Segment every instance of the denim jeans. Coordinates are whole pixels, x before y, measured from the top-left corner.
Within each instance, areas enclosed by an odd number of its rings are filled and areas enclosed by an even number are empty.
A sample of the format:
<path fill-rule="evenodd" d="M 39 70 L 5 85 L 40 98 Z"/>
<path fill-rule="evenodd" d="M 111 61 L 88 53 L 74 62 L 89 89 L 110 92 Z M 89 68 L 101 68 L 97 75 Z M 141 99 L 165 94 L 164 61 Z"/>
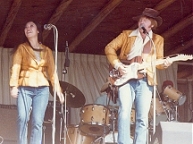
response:
<path fill-rule="evenodd" d="M 131 112 L 133 101 L 135 105 L 135 110 L 136 114 L 135 115 L 136 119 L 135 120 L 135 133 L 134 137 L 133 144 L 146 144 L 147 140 L 148 124 L 148 114 L 150 107 L 152 96 L 153 87 L 148 85 L 146 80 L 148 79 L 145 78 L 138 80 L 131 80 L 126 84 L 120 87 L 118 92 L 119 98 L 119 105 L 120 103 L 118 118 L 118 144 L 131 144 L 130 139 L 130 124 Z"/>
<path fill-rule="evenodd" d="M 28 122 L 30 118 L 30 113 L 31 115 L 31 125 L 30 140 L 30 144 L 41 144 L 42 142 L 42 127 L 44 119 L 45 112 L 47 107 L 49 95 L 49 87 L 45 86 L 39 87 L 33 87 L 21 86 L 23 87 L 19 87 L 19 92 L 17 100 L 18 117 L 17 121 L 18 127 L 18 144 L 27 144 L 28 142 L 28 133 L 27 135 L 28 129 Z"/>

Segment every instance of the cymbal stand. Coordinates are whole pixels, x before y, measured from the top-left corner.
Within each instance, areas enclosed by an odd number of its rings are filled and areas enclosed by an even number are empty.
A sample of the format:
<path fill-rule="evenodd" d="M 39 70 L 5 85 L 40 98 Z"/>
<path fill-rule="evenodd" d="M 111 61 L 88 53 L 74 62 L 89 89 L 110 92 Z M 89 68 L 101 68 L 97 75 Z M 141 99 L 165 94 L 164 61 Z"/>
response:
<path fill-rule="evenodd" d="M 190 118 L 189 122 L 193 122 L 193 103 L 192 101 L 189 105 L 189 109 L 192 113 L 191 120 Z"/>
<path fill-rule="evenodd" d="M 178 107 L 179 106 L 175 105 L 175 121 L 178 121 L 178 115 L 177 117 L 178 113 Z"/>
<path fill-rule="evenodd" d="M 65 100 L 64 105 L 62 103 L 61 108 L 61 113 L 62 117 L 60 119 L 60 144 L 62 143 L 62 140 L 63 138 L 64 144 L 66 144 L 66 131 L 65 130 L 67 129 L 66 124 L 67 120 L 65 119 L 67 118 L 66 114 L 67 110 L 66 105 L 66 99 L 67 95 L 66 90 L 64 94 L 66 94 L 64 96 Z M 64 137 L 62 138 L 62 132 L 63 130 Z M 64 123 L 63 129 L 62 127 L 63 121 Z M 64 110 L 63 112 L 63 108 L 64 106 Z"/>
<path fill-rule="evenodd" d="M 67 110 L 66 105 L 67 96 L 67 92 L 66 89 L 64 93 L 65 95 L 64 94 L 65 98 L 64 111 L 64 112 L 62 112 L 64 123 L 63 131 L 64 135 L 64 139 L 63 137 L 64 141 L 64 144 L 66 144 L 66 132 L 69 132 L 67 131 L 66 122 L 66 114 Z M 65 53 L 65 59 L 64 68 L 62 72 L 64 74 L 62 75 L 67 74 L 67 68 L 70 66 L 69 53 L 68 41 L 66 41 L 66 46 L 65 51 L 64 55 Z M 61 120 L 61 128 L 62 129 L 62 118 Z M 60 135 L 62 132 L 62 130 L 61 130 L 60 131 Z M 60 141 L 61 143 L 61 139 L 62 139 L 60 136 Z M 61 110 L 63 111 L 63 109 Z"/>
<path fill-rule="evenodd" d="M 113 139 L 113 143 L 117 142 L 115 140 L 115 127 L 116 123 L 114 122 L 116 122 L 115 111 L 114 109 L 113 111 L 113 115 L 112 122 L 113 120 L 112 125 Z"/>
<path fill-rule="evenodd" d="M 45 134 L 46 126 L 43 126 L 43 140 L 42 144 L 45 144 Z"/>

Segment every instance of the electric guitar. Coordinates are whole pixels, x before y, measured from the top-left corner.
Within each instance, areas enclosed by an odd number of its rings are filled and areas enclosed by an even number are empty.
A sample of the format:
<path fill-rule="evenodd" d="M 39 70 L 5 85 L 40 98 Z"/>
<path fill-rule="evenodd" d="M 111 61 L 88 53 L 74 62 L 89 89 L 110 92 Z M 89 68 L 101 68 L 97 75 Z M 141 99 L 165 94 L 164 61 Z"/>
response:
<path fill-rule="evenodd" d="M 119 86 L 123 85 L 129 81 L 129 80 L 134 79 L 139 79 L 143 77 L 141 71 L 146 69 L 147 68 L 152 66 L 152 63 L 141 62 L 143 63 L 141 63 L 135 62 L 132 63 L 128 65 L 125 65 L 126 69 L 126 73 L 123 75 L 120 74 L 118 70 L 114 69 L 111 65 L 111 69 L 109 69 L 109 73 L 110 79 L 111 84 L 115 86 Z M 177 54 L 176 56 L 172 56 L 167 59 L 171 62 L 178 61 L 182 61 L 191 60 L 193 59 L 193 55 L 191 55 Z M 164 63 L 165 59 L 157 59 L 153 64 L 156 66 Z"/>

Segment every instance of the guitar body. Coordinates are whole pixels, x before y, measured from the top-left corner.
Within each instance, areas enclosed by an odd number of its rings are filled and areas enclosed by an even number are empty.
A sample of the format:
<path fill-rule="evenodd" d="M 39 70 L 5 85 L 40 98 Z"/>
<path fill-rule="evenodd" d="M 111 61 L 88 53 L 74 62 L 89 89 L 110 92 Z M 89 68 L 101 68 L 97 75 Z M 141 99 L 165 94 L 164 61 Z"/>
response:
<path fill-rule="evenodd" d="M 140 79 L 144 77 L 144 74 L 140 73 L 138 69 L 138 65 L 142 63 L 142 59 L 141 56 L 136 56 L 138 57 L 135 57 L 131 60 L 120 60 L 125 66 L 126 64 L 127 70 L 127 71 L 125 75 L 121 75 L 118 70 L 114 69 L 111 64 L 110 66 L 109 64 L 109 66 L 110 81 L 112 85 L 119 86 L 123 85 L 129 81 L 127 80 L 134 79 Z"/>

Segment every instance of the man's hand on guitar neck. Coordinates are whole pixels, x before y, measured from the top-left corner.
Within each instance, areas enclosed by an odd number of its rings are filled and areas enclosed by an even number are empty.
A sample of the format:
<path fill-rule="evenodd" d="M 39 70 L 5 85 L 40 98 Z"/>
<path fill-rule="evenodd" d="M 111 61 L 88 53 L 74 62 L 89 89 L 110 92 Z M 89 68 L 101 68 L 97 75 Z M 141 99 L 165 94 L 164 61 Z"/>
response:
<path fill-rule="evenodd" d="M 163 65 L 164 68 L 166 68 L 170 66 L 173 62 L 169 60 L 171 59 L 168 57 L 167 57 L 164 62 Z"/>

